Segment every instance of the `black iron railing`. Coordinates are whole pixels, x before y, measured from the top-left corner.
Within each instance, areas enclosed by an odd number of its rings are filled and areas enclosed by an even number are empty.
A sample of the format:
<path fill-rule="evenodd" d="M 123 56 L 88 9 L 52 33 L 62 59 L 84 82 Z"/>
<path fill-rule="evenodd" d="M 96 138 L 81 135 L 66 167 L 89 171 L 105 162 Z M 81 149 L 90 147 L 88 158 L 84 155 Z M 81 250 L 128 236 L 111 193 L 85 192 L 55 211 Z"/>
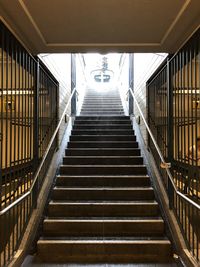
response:
<path fill-rule="evenodd" d="M 57 125 L 58 113 L 58 92 L 59 86 L 57 81 L 40 60 L 30 55 L 5 26 L 1 21 L 0 24 L 0 266 L 6 266 L 16 251 L 19 245 L 33 209 L 36 205 L 37 195 L 45 173 L 57 144 L 56 137 L 53 141 L 49 150 L 48 156 L 40 171 L 39 177 L 34 185 L 33 194 L 28 193 L 33 186 L 34 176 L 42 159 Z M 17 204 L 12 206 L 13 202 Z"/>
<path fill-rule="evenodd" d="M 164 182 L 168 190 L 171 209 L 173 209 L 181 228 L 188 247 L 195 259 L 199 262 L 200 258 L 200 211 L 198 207 L 200 203 L 200 30 L 199 28 L 189 41 L 174 55 L 168 58 L 161 68 L 157 70 L 147 83 L 148 121 L 151 129 L 166 161 L 171 163 L 171 172 L 174 183 L 180 192 L 185 196 L 198 205 L 191 204 L 179 195 L 175 193 L 174 189 L 170 182 L 166 173 L 160 166 L 160 160 L 156 150 L 150 138 L 149 139 L 149 146 L 155 158 Z"/>

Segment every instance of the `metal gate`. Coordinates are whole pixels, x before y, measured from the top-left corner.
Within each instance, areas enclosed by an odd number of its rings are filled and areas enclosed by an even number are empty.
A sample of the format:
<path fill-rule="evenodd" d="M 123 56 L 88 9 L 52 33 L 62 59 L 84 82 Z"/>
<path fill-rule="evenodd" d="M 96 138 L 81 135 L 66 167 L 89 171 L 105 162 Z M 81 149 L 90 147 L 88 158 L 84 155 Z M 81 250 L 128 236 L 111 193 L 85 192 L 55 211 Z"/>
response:
<path fill-rule="evenodd" d="M 200 28 L 184 46 L 178 53 L 168 58 L 165 62 L 150 79 L 147 84 L 148 98 L 148 114 L 149 124 L 154 135 L 166 160 L 171 163 L 171 171 L 176 185 L 179 191 L 186 195 L 191 199 L 198 204 L 200 203 Z M 182 229 L 184 236 L 189 248 L 196 259 L 199 260 L 200 246 L 200 210 L 195 206 L 175 195 L 162 169 L 159 168 L 166 186 L 169 191 L 169 195 L 170 203 L 176 215 Z M 149 145 L 159 167 L 159 159 L 151 141 L 149 139 Z"/>
<path fill-rule="evenodd" d="M 54 143 L 46 165 L 43 170 L 38 184 L 35 186 L 34 197 L 28 196 L 21 201 L 15 206 L 12 207 L 12 203 L 24 195 L 31 188 L 34 172 L 35 172 L 52 135 L 56 127 L 58 114 L 58 83 L 53 76 L 39 59 L 30 55 L 5 26 L 1 21 L 0 24 L 0 266 L 5 266 L 10 260 L 17 249 L 27 224 L 32 211 L 35 205 L 34 201 L 37 197 L 39 185 L 42 183 L 45 170 L 56 146 L 56 140 Z"/>

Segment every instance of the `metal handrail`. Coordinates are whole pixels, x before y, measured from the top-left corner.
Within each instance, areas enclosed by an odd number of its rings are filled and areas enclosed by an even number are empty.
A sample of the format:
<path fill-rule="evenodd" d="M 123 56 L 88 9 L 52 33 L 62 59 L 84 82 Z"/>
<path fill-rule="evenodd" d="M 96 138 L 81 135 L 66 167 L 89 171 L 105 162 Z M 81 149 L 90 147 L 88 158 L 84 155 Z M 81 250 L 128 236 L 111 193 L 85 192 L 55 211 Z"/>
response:
<path fill-rule="evenodd" d="M 19 198 L 9 205 L 2 210 L 0 212 L 0 216 L 1 216 L 7 212 L 9 210 L 15 206 L 32 193 L 34 186 L 36 183 L 40 172 L 47 157 L 50 149 L 54 141 L 60 127 L 63 119 L 64 119 L 66 113 L 69 106 L 71 100 L 75 92 L 77 92 L 76 88 L 74 88 L 67 103 L 62 115 L 56 128 L 48 145 L 41 162 L 34 176 L 32 185 L 31 186 L 29 190 L 29 191 L 24 194 Z"/>
<path fill-rule="evenodd" d="M 133 98 L 141 116 L 143 120 L 149 134 L 156 149 L 160 158 L 162 163 L 161 164 L 161 168 L 167 169 L 166 170 L 167 174 L 174 189 L 176 194 L 178 195 L 186 201 L 193 205 L 194 206 L 199 210 L 200 210 L 200 205 L 199 205 L 195 202 L 186 196 L 178 190 L 174 182 L 172 175 L 170 171 L 171 163 L 169 163 L 165 162 L 164 158 L 160 149 L 154 137 L 152 132 L 151 131 L 145 118 L 137 100 L 131 88 L 129 88 L 127 92 L 127 93 L 130 92 Z"/>

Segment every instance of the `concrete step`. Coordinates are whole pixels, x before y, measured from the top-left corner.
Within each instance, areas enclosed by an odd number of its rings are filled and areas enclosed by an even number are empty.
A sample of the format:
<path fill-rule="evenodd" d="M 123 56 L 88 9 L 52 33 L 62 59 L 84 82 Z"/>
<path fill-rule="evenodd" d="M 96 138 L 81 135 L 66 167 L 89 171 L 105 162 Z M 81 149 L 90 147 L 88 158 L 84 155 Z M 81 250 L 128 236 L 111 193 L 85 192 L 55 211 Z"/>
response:
<path fill-rule="evenodd" d="M 77 121 L 82 120 L 100 120 L 98 121 L 102 120 L 105 121 L 105 120 L 107 121 L 112 120 L 110 121 L 114 120 L 118 120 L 122 121 L 127 120 L 125 121 L 129 120 L 130 122 L 130 117 L 128 116 L 111 116 L 107 115 L 109 116 L 77 116 L 75 120 Z"/>
<path fill-rule="evenodd" d="M 92 99 L 97 100 L 112 100 L 121 101 L 120 96 L 118 95 L 104 95 L 100 96 L 96 95 L 86 95 L 84 98 L 84 100 L 92 100 L 90 99 L 94 100 Z"/>
<path fill-rule="evenodd" d="M 44 236 L 70 236 L 75 237 L 75 236 L 79 237 L 86 236 L 114 236 L 112 237 L 121 236 L 161 236 L 164 231 L 164 221 L 160 218 L 151 218 L 153 219 L 148 218 L 144 219 L 145 218 L 128 218 L 124 219 L 118 218 L 100 218 L 96 218 L 88 219 L 81 219 L 83 218 L 75 219 L 66 219 L 48 218 L 44 220 L 43 226 L 43 230 Z"/>
<path fill-rule="evenodd" d="M 87 111 L 89 112 L 81 112 L 81 115 L 85 115 L 89 116 L 89 115 L 91 116 L 95 116 L 99 115 L 100 116 L 105 115 L 103 116 L 112 115 L 114 116 L 119 115 L 123 116 L 124 114 L 123 110 L 122 112 L 116 112 L 118 111 L 113 112 L 109 111 L 101 111 L 91 112 Z"/>
<path fill-rule="evenodd" d="M 96 104 L 101 107 L 101 106 L 105 106 L 114 107 L 114 108 L 118 106 L 122 106 L 122 102 L 121 101 L 113 100 L 106 102 L 103 100 L 94 100 L 88 101 L 90 100 L 86 100 L 83 102 L 83 106 L 86 107 L 91 108 L 89 107 L 94 107 L 95 103 Z"/>
<path fill-rule="evenodd" d="M 114 201 L 114 200 L 118 201 L 135 200 L 154 200 L 154 192 L 152 187 L 129 187 L 127 188 L 123 187 L 115 188 L 111 187 L 97 188 L 85 188 L 79 187 L 81 188 L 65 187 L 57 187 L 57 186 L 53 188 L 52 200 L 57 200 L 74 201 L 85 200 L 94 201 L 98 200 L 105 201 L 110 200 Z"/>
<path fill-rule="evenodd" d="M 106 101 L 121 101 L 121 99 L 117 96 L 101 96 L 103 97 L 95 96 L 86 96 L 84 99 L 84 101 L 90 100 L 91 101 L 95 100 L 99 101 L 97 100 Z"/>
<path fill-rule="evenodd" d="M 114 104 L 117 103 L 115 104 L 120 104 L 123 102 L 120 99 L 116 98 L 100 98 L 90 97 L 92 98 L 87 98 L 83 100 L 83 103 L 85 103 L 93 105 L 94 103 L 107 104 L 112 104 L 110 103 Z"/>
<path fill-rule="evenodd" d="M 108 129 L 103 128 L 101 129 L 73 129 L 71 132 L 72 135 L 129 135 L 134 134 L 134 131 L 131 129 Z"/>
<path fill-rule="evenodd" d="M 95 108 L 93 109 L 98 108 L 119 108 L 123 109 L 123 106 L 121 102 L 109 102 L 105 103 L 100 101 L 90 101 L 92 102 L 86 101 L 88 102 L 83 102 L 83 104 L 81 108 Z"/>
<path fill-rule="evenodd" d="M 140 217 L 138 216 L 149 217 L 158 216 L 159 208 L 157 202 L 153 201 L 147 201 L 149 202 L 142 201 L 116 202 L 110 201 L 104 202 L 106 201 L 100 202 L 95 201 L 89 202 L 71 202 L 51 201 L 48 206 L 48 216 L 51 217 L 96 217 L 100 216 L 105 217 L 113 217 L 111 216 L 120 217 L 129 217 L 133 216 Z"/>
<path fill-rule="evenodd" d="M 135 165 L 133 164 L 139 165 L 143 164 L 143 157 L 139 156 L 109 156 L 111 157 L 105 156 L 65 156 L 63 159 L 63 164 L 66 165 L 74 165 L 72 164 L 79 165 L 103 165 Z"/>
<path fill-rule="evenodd" d="M 123 108 L 115 107 L 117 108 L 111 108 L 113 107 L 107 108 L 102 108 L 104 107 L 100 108 L 101 107 L 93 108 L 89 107 L 87 108 L 83 108 L 82 107 L 81 112 L 95 112 L 93 113 L 98 112 L 102 112 L 100 111 L 105 112 L 103 111 L 108 112 L 122 112 L 124 111 Z"/>
<path fill-rule="evenodd" d="M 145 165 L 61 165 L 60 168 L 60 174 L 63 175 L 112 175 L 145 175 L 147 174 L 147 170 Z"/>
<path fill-rule="evenodd" d="M 70 141 L 136 141 L 136 136 L 134 135 L 74 135 L 70 136 Z"/>
<path fill-rule="evenodd" d="M 172 257 L 171 244 L 168 240 L 157 239 L 151 240 L 145 239 L 147 240 L 136 239 L 128 240 L 124 240 L 125 238 L 121 237 L 118 239 L 103 239 L 99 238 L 91 239 L 65 239 L 65 240 L 56 238 L 52 240 L 44 239 L 38 241 L 38 256 L 45 262 L 54 262 L 67 263 L 65 262 L 84 263 L 134 263 L 141 262 L 139 263 L 150 262 L 168 262 L 172 261 Z"/>
<path fill-rule="evenodd" d="M 117 130 L 116 129 L 126 130 L 126 129 L 134 131 L 132 129 L 132 125 L 130 124 L 123 124 L 125 125 L 117 124 L 110 124 L 112 125 L 105 124 L 107 125 L 99 124 L 92 124 L 86 125 L 88 124 L 81 125 L 83 124 L 79 125 L 75 124 L 73 127 L 73 130 L 78 130 L 78 129 L 82 130 L 84 129 L 89 130 L 93 129 L 96 130 L 100 130 L 98 129 L 102 130 L 107 129 L 105 130 L 113 129 Z"/>
<path fill-rule="evenodd" d="M 138 175 L 132 176 L 125 175 L 107 176 L 104 175 L 100 176 L 96 175 L 91 176 L 79 175 L 81 176 L 70 175 L 72 176 L 66 175 L 57 175 L 56 184 L 57 186 L 78 187 L 76 186 L 83 187 L 127 187 L 150 186 L 150 179 L 148 175 L 142 175 L 144 176 Z"/>
<path fill-rule="evenodd" d="M 101 149 L 110 148 L 138 148 L 138 143 L 133 141 L 95 141 L 70 141 L 68 144 L 68 148 L 103 148 Z"/>
<path fill-rule="evenodd" d="M 80 143 L 79 141 L 76 145 L 76 142 L 71 142 L 69 143 L 70 147 L 67 147 L 69 148 L 65 150 L 65 155 L 68 156 L 72 155 L 73 156 L 84 156 L 82 155 L 89 156 L 138 156 L 141 154 L 139 148 L 130 148 L 130 144 L 134 143 L 132 142 L 128 142 L 126 148 L 102 148 L 103 147 L 95 148 L 86 148 L 87 144 L 84 143 L 83 144 L 81 149 L 78 144 L 82 144 L 82 142 Z M 98 143 L 94 143 L 93 146 L 97 144 Z M 104 142 L 104 147 L 105 147 L 105 143 Z"/>
<path fill-rule="evenodd" d="M 95 103 L 86 103 L 84 102 L 82 106 L 82 108 L 93 108 L 91 109 L 96 108 L 122 108 L 123 110 L 123 107 L 121 103 L 120 102 L 118 103 L 97 103 L 99 102 Z"/>
<path fill-rule="evenodd" d="M 101 120 L 96 119 L 86 120 L 76 120 L 75 118 L 74 125 L 85 125 L 83 124 L 91 125 L 89 124 L 96 125 L 100 124 L 107 125 L 114 125 L 112 124 L 123 125 L 125 124 L 130 125 L 131 123 L 131 121 L 129 119 L 125 120 L 118 120 L 120 119 L 116 120 L 117 119 L 109 120 L 105 120 L 101 119 Z"/>
<path fill-rule="evenodd" d="M 100 101 L 96 100 L 98 101 L 83 101 L 83 103 L 82 107 L 89 107 L 87 106 L 92 107 L 96 107 L 97 105 L 101 107 L 102 106 L 106 106 L 111 107 L 109 106 L 115 107 L 119 105 L 120 106 L 122 106 L 122 102 L 120 101 L 111 101 L 104 103 L 106 102 Z"/>

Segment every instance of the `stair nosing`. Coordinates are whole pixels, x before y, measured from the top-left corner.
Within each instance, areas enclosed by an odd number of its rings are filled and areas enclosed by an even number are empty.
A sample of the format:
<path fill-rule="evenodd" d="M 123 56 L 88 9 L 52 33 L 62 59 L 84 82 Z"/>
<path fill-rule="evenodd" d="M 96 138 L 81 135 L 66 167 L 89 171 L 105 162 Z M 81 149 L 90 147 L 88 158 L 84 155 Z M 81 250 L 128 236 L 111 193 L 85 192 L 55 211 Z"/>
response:
<path fill-rule="evenodd" d="M 95 237 L 95 240 L 89 240 L 85 239 L 85 241 L 83 238 L 79 240 L 75 239 L 64 240 L 60 239 L 48 240 L 50 239 L 39 239 L 38 242 L 41 243 L 49 243 L 70 244 L 74 244 L 78 243 L 83 244 L 121 244 L 158 244 L 167 244 L 171 245 L 171 242 L 167 239 L 163 239 L 145 240 L 137 239 L 135 238 L 134 240 L 123 240 L 121 235 L 120 240 L 113 240 L 99 239 L 98 241 L 98 237 Z M 125 239 L 125 237 L 123 238 Z"/>
<path fill-rule="evenodd" d="M 80 219 L 71 219 L 55 218 L 49 219 L 51 218 L 46 218 L 45 217 L 44 222 L 54 223 L 59 222 L 67 223 L 67 222 L 71 223 L 75 222 L 84 223 L 120 223 L 125 223 L 123 222 L 130 223 L 159 223 L 157 222 L 162 223 L 164 224 L 164 220 L 161 218 L 149 219 L 148 217 L 145 219 L 140 219 L 142 218 L 134 219 L 136 218 L 130 219 L 119 219 L 115 218 L 107 219 L 91 219 L 93 218 L 84 219 L 78 218 Z"/>
<path fill-rule="evenodd" d="M 110 201 L 105 202 L 104 200 L 102 201 L 86 201 L 80 201 L 76 202 L 64 201 L 51 200 L 49 203 L 49 205 L 95 205 L 99 206 L 104 205 L 117 205 L 115 206 L 121 205 L 130 206 L 139 205 L 137 206 L 150 205 L 148 206 L 153 205 L 158 206 L 158 202 L 156 201 L 151 200 L 147 201 L 146 200 L 142 201 L 143 200 L 137 201 L 121 201 L 117 202 L 112 201 L 108 202 Z"/>
<path fill-rule="evenodd" d="M 103 167 L 107 168 L 111 167 L 109 168 L 120 168 L 124 167 L 123 168 L 127 167 L 131 168 L 130 167 L 136 168 L 137 167 L 145 167 L 147 166 L 142 164 L 126 165 L 117 165 L 107 164 L 109 165 L 101 164 L 103 165 L 99 164 L 83 164 L 85 165 L 73 164 L 74 165 L 70 164 L 61 164 L 60 167 L 77 167 L 79 166 L 84 168 L 89 167 L 99 167 L 103 168 Z"/>
<path fill-rule="evenodd" d="M 105 190 L 120 191 L 118 190 L 125 191 L 135 191 L 139 190 L 137 191 L 143 190 L 147 191 L 148 190 L 153 191 L 153 187 L 149 186 L 140 187 L 136 186 L 138 187 L 106 187 L 108 186 L 104 187 L 70 187 L 60 186 L 56 186 L 52 189 L 55 190 L 75 190 L 73 191 L 78 190 L 89 191 L 89 190 L 93 191 L 97 190 L 101 191 Z"/>

